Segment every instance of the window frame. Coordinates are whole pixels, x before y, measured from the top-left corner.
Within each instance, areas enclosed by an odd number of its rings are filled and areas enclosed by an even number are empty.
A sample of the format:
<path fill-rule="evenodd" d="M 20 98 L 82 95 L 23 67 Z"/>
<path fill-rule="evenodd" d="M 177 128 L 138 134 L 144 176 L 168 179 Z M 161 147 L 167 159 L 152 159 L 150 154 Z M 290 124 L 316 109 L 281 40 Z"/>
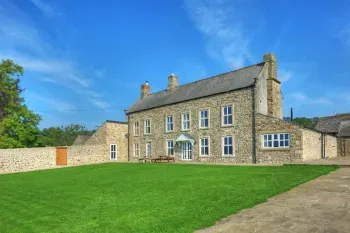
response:
<path fill-rule="evenodd" d="M 152 142 L 150 141 L 146 141 L 145 144 L 145 154 L 146 158 L 151 158 L 152 157 Z M 150 156 L 147 155 L 148 149 L 148 144 L 150 144 L 151 146 L 150 145 L 151 151 L 150 149 L 149 154 Z"/>
<path fill-rule="evenodd" d="M 134 157 L 140 157 L 140 144 L 138 143 L 134 143 L 133 152 Z M 136 144 L 137 146 L 137 153 L 138 151 L 137 156 L 135 152 L 136 152 Z"/>
<path fill-rule="evenodd" d="M 224 127 L 229 127 L 234 125 L 234 104 L 224 104 L 222 105 L 221 106 L 221 126 Z M 232 123 L 230 124 L 225 124 L 225 116 L 230 116 L 224 114 L 225 110 L 223 110 L 227 107 L 231 107 L 231 113 Z"/>
<path fill-rule="evenodd" d="M 134 136 L 139 136 L 140 132 L 140 122 L 139 121 L 135 121 L 134 124 Z M 137 124 L 137 131 L 136 128 L 136 122 Z"/>
<path fill-rule="evenodd" d="M 204 136 L 206 137 L 200 137 L 199 140 L 199 157 L 210 157 L 210 137 Z M 206 147 L 208 148 L 208 154 L 206 155 L 207 154 L 202 154 L 202 150 L 201 150 L 203 146 L 202 143 L 202 139 L 207 139 L 208 144 L 207 145 Z"/>
<path fill-rule="evenodd" d="M 171 139 L 167 139 L 166 142 L 165 151 L 166 149 L 166 155 L 169 156 L 175 157 L 175 140 Z M 173 154 L 171 155 L 169 155 L 169 144 L 167 144 L 171 141 L 172 143 L 172 148 Z"/>
<path fill-rule="evenodd" d="M 152 131 L 151 130 L 151 119 L 145 119 L 144 122 L 144 135 L 150 135 Z M 146 122 L 149 121 L 149 133 L 146 132 L 146 127 L 147 129 Z"/>
<path fill-rule="evenodd" d="M 289 149 L 291 148 L 290 139 L 290 133 L 288 132 L 280 132 L 278 133 L 265 133 L 261 134 L 261 145 L 262 149 L 284 149 Z M 274 145 L 275 142 L 278 142 L 278 146 L 276 148 Z M 285 144 L 288 140 L 288 146 L 285 146 Z M 279 135 L 277 137 L 277 139 L 275 139 L 275 135 Z M 285 135 L 288 135 L 288 139 L 286 139 Z M 281 142 L 283 142 L 284 146 L 281 146 Z M 269 146 L 269 142 L 271 142 L 271 146 Z M 281 138 L 281 135 L 283 135 L 283 138 Z M 271 139 L 269 139 L 269 136 L 271 136 Z M 265 135 L 266 137 L 266 141 L 265 140 Z M 266 143 L 266 147 L 265 145 L 265 141 Z"/>
<path fill-rule="evenodd" d="M 185 111 L 187 112 L 182 112 L 181 115 L 181 131 L 190 131 L 191 129 L 191 115 L 190 111 Z M 188 114 L 188 125 L 189 127 L 185 129 L 184 126 L 184 115 L 187 114 Z"/>
<path fill-rule="evenodd" d="M 222 157 L 235 157 L 235 139 L 234 135 L 225 135 L 223 136 L 222 137 L 222 147 L 221 145 L 222 153 Z M 231 146 L 232 150 L 232 154 L 225 154 L 225 138 L 227 137 L 231 137 L 232 139 L 232 144 Z M 227 146 L 229 146 L 228 144 Z"/>
<path fill-rule="evenodd" d="M 202 108 L 204 109 L 200 109 L 198 112 L 198 115 L 199 129 L 209 129 L 210 127 L 210 109 L 208 108 Z M 208 125 L 206 127 L 202 127 L 201 125 L 202 119 L 205 119 L 203 120 L 207 119 L 208 121 Z M 207 111 L 207 118 L 202 118 L 201 117 L 201 112 L 203 111 Z"/>
<path fill-rule="evenodd" d="M 117 153 L 118 149 L 117 148 L 117 144 L 110 144 L 110 160 L 116 161 L 117 159 Z M 114 153 L 114 158 L 112 158 L 112 153 Z M 113 148 L 114 146 L 114 150 Z"/>
<path fill-rule="evenodd" d="M 174 117 L 173 115 L 169 115 L 165 117 L 165 132 L 174 132 Z M 168 119 L 170 116 L 172 120 L 171 119 L 172 130 L 168 130 L 168 124 L 169 126 Z"/>

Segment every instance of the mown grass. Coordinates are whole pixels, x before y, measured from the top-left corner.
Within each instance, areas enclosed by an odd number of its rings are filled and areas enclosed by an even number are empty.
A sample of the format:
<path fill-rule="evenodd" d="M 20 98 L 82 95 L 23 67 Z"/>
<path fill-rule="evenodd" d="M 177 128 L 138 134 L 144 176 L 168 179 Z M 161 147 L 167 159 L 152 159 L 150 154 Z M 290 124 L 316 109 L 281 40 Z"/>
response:
<path fill-rule="evenodd" d="M 335 170 L 337 166 L 290 166 L 276 167 L 242 166 L 189 165 L 169 164 L 142 164 L 112 163 L 105 164 L 14 174 L 0 175 L 0 232 L 144 232 L 192 232 L 197 229 L 213 225 L 217 220 L 264 201 L 269 197 L 288 190 L 302 183 Z"/>

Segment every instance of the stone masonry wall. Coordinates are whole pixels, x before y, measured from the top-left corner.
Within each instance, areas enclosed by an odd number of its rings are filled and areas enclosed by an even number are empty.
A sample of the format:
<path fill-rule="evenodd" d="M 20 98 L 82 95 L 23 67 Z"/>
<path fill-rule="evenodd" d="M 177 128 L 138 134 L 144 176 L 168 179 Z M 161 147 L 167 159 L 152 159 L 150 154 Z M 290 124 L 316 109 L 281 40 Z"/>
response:
<path fill-rule="evenodd" d="M 41 148 L 29 148 L 7 149 L 0 149 L 0 173 L 20 172 L 36 170 L 45 169 L 56 167 L 56 147 L 43 147 Z"/>
<path fill-rule="evenodd" d="M 110 123 L 106 122 L 106 141 L 108 153 L 109 153 L 109 150 L 110 144 L 116 144 L 117 146 L 117 161 L 121 162 L 125 162 L 128 161 L 128 140 L 126 136 L 128 132 L 128 126 L 127 124 L 117 123 Z"/>
<path fill-rule="evenodd" d="M 72 146 L 68 147 L 67 152 L 67 165 L 70 166 L 84 165 L 89 164 L 93 164 L 111 162 L 109 155 L 109 151 L 107 149 L 105 145 L 78 145 L 76 146 Z"/>
<path fill-rule="evenodd" d="M 192 150 L 193 161 L 200 162 L 220 162 L 243 163 L 252 163 L 252 89 L 248 88 L 227 93 L 170 105 L 135 113 L 129 114 L 130 141 L 129 150 L 130 160 L 138 160 L 134 155 L 134 143 L 139 143 L 140 151 L 140 156 L 145 156 L 146 142 L 149 141 L 152 143 L 152 156 L 155 157 L 166 155 L 166 139 L 174 140 L 183 133 L 187 133 L 195 139 L 195 143 Z M 221 107 L 224 105 L 230 105 L 233 104 L 233 126 L 225 127 L 221 127 Z M 234 141 L 234 157 L 222 157 L 222 137 L 226 135 L 233 135 Z M 199 109 L 209 109 L 209 129 L 199 129 Z M 209 137 L 209 157 L 199 157 L 199 137 Z M 191 130 L 187 131 L 181 131 L 181 113 L 190 111 Z M 174 119 L 174 131 L 170 133 L 165 132 L 165 120 L 168 115 L 172 115 Z M 151 135 L 144 135 L 143 131 L 144 127 L 144 120 L 151 119 Z M 140 131 L 139 136 L 134 136 L 133 132 L 134 128 L 134 123 L 139 120 L 139 125 Z M 181 160 L 181 150 L 179 146 L 175 144 L 175 156 L 176 160 Z"/>
<path fill-rule="evenodd" d="M 326 135 L 326 141 L 325 154 L 326 158 L 333 158 L 337 157 L 337 138 L 333 136 L 329 135 Z"/>
<path fill-rule="evenodd" d="M 302 157 L 302 132 L 298 126 L 288 123 L 280 119 L 260 114 L 257 114 L 256 121 L 256 135 L 257 163 L 286 163 L 290 162 L 301 161 Z M 266 149 L 262 148 L 262 134 L 266 133 L 290 133 L 290 148 L 276 148 Z"/>
<path fill-rule="evenodd" d="M 303 129 L 302 128 L 303 136 L 303 153 L 302 155 L 303 161 L 321 159 L 322 155 L 322 134 L 314 131 Z"/>
<path fill-rule="evenodd" d="M 350 139 L 341 138 L 337 138 L 337 156 L 341 157 L 350 156 Z"/>

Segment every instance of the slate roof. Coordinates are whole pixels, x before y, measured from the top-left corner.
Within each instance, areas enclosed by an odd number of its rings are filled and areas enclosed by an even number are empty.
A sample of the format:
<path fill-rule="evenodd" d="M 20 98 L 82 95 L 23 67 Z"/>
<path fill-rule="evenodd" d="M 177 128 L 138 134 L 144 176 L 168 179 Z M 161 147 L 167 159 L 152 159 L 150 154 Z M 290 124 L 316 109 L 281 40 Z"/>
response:
<path fill-rule="evenodd" d="M 350 121 L 350 113 L 345 113 L 343 114 L 338 114 L 334 116 L 324 117 L 319 119 L 316 125 L 315 129 L 325 133 L 331 133 L 338 134 L 339 131 L 340 133 L 340 127 L 343 121 Z"/>
<path fill-rule="evenodd" d="M 130 113 L 141 111 L 166 105 L 177 103 L 185 101 L 204 97 L 217 94 L 228 92 L 234 90 L 245 88 L 254 85 L 255 79 L 259 74 L 264 66 L 264 62 L 233 71 L 215 76 L 200 80 L 190 83 L 176 87 L 173 91 L 170 92 L 166 90 L 151 94 L 143 98 L 136 101 L 126 112 L 127 114 Z"/>
<path fill-rule="evenodd" d="M 84 135 L 78 135 L 74 142 L 73 141 L 73 145 L 81 145 L 85 144 L 85 142 L 92 136 Z"/>
<path fill-rule="evenodd" d="M 345 120 L 347 121 L 342 121 L 339 127 L 339 129 L 338 136 L 341 137 L 350 137 L 350 120 Z"/>

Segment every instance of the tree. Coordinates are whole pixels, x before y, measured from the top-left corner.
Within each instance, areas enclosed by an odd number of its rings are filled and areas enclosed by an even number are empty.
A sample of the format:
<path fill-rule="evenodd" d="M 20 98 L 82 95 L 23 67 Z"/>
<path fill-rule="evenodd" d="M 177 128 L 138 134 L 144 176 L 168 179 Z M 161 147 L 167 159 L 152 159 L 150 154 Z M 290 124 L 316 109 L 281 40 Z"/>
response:
<path fill-rule="evenodd" d="M 38 125 L 41 119 L 41 117 L 30 110 L 27 107 L 24 103 L 24 99 L 19 95 L 25 90 L 20 88 L 20 81 L 19 77 L 23 75 L 23 68 L 15 63 L 11 60 L 3 60 L 0 64 L 0 148 L 32 147 L 39 146 L 40 132 Z"/>
<path fill-rule="evenodd" d="M 316 120 L 304 117 L 300 117 L 293 119 L 293 123 L 295 123 L 302 126 L 310 128 L 314 128 L 316 124 Z"/>
<path fill-rule="evenodd" d="M 45 146 L 71 146 L 78 135 L 91 135 L 95 132 L 93 131 L 88 131 L 84 126 L 77 124 L 71 124 L 66 126 L 56 127 L 44 128 L 41 133 L 42 137 L 41 140 L 41 144 Z"/>

